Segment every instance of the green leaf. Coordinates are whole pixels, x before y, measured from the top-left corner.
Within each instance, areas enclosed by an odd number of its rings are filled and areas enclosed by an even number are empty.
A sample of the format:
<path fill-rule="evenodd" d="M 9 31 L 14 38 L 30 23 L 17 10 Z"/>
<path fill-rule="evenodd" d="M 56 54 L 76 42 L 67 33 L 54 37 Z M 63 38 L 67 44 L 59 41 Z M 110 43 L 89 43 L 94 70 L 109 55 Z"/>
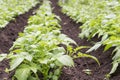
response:
<path fill-rule="evenodd" d="M 12 52 L 16 53 L 19 53 L 23 50 L 17 49 Z"/>
<path fill-rule="evenodd" d="M 118 63 L 117 62 L 113 62 L 113 66 L 112 69 L 109 74 L 111 74 L 115 72 L 118 66 Z"/>
<path fill-rule="evenodd" d="M 64 56 L 60 56 L 60 57 L 56 59 L 64 65 L 69 66 L 74 66 L 74 64 L 73 60 L 70 56 L 66 55 L 62 55 Z"/>
<path fill-rule="evenodd" d="M 86 52 L 88 53 L 94 51 L 92 50 L 96 50 L 103 44 L 101 43 L 97 42 L 99 43 L 97 43 L 91 48 L 87 51 Z"/>
<path fill-rule="evenodd" d="M 58 76 L 54 75 L 52 76 L 52 80 L 58 80 Z"/>
<path fill-rule="evenodd" d="M 108 38 L 108 34 L 106 34 L 103 36 L 101 41 L 103 41 L 107 39 Z"/>
<path fill-rule="evenodd" d="M 37 78 L 30 76 L 29 76 L 27 80 L 39 80 Z"/>
<path fill-rule="evenodd" d="M 55 70 L 54 74 L 58 76 L 60 75 L 61 69 L 59 69 L 59 68 Z"/>
<path fill-rule="evenodd" d="M 3 61 L 7 56 L 7 54 L 0 54 L 0 61 Z"/>
<path fill-rule="evenodd" d="M 27 60 L 31 62 L 33 57 L 32 55 L 27 52 L 21 52 L 20 55 L 21 53 L 21 57 L 23 57 Z"/>
<path fill-rule="evenodd" d="M 23 66 L 25 67 L 19 68 L 17 69 L 14 76 L 18 79 L 16 80 L 27 80 L 27 79 L 30 74 L 30 69 L 26 66 L 27 67 Z"/>
<path fill-rule="evenodd" d="M 108 51 L 107 50 L 112 47 L 112 44 L 107 44 L 104 49 L 104 51 Z"/>
<path fill-rule="evenodd" d="M 24 58 L 22 57 L 18 57 L 13 59 L 12 59 L 10 63 L 10 70 L 9 68 L 10 71 L 15 69 L 17 67 L 23 62 Z"/>
<path fill-rule="evenodd" d="M 66 37 L 68 36 L 64 34 L 60 34 L 59 37 L 60 40 L 61 38 L 62 42 L 60 43 L 67 45 L 69 45 L 71 43 L 76 44 L 76 42 L 70 38 L 68 37 Z"/>
<path fill-rule="evenodd" d="M 73 47 L 71 46 L 67 46 L 67 51 L 69 51 L 69 53 L 73 53 Z"/>
<path fill-rule="evenodd" d="M 40 66 L 34 63 L 30 63 L 30 70 L 34 72 L 36 75 L 38 68 L 39 70 Z"/>
<path fill-rule="evenodd" d="M 80 53 L 80 51 L 77 55 L 77 58 L 82 57 L 86 57 L 90 58 L 94 60 L 98 63 L 99 66 L 100 64 L 100 63 L 96 57 L 86 54 Z"/>
<path fill-rule="evenodd" d="M 84 48 L 90 48 L 90 46 L 80 46 L 74 49 L 75 53 L 79 50 L 80 50 Z"/>
<path fill-rule="evenodd" d="M 91 75 L 92 74 L 92 70 L 88 69 L 83 69 L 85 70 L 81 70 L 88 75 Z"/>
<path fill-rule="evenodd" d="M 112 59 L 115 60 L 119 58 L 120 58 L 120 50 L 117 50 L 115 54 Z"/>

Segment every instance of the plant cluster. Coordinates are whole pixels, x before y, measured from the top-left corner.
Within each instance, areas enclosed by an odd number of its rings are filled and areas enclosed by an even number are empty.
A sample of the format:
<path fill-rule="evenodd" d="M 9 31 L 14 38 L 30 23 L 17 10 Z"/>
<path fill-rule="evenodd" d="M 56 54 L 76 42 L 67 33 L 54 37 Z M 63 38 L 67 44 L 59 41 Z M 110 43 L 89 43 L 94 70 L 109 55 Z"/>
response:
<path fill-rule="evenodd" d="M 88 52 L 90 52 L 97 49 L 102 45 L 105 45 L 104 51 L 105 51 L 112 47 L 116 47 L 115 48 L 112 54 L 113 56 L 112 61 L 113 59 L 113 66 L 111 72 L 108 74 L 111 74 L 115 72 L 117 68 L 119 63 L 120 63 L 120 19 L 119 21 L 120 17 L 120 0 L 64 0 L 66 1 L 60 0 L 59 3 L 62 8 L 63 13 L 64 13 L 68 15 L 77 22 L 82 22 L 83 24 L 83 25 L 79 27 L 83 30 L 82 31 L 79 36 L 81 38 L 88 38 L 88 40 L 92 38 L 97 35 L 99 39 L 101 36 L 101 40 L 98 42 L 96 42 L 94 46 L 87 51 Z"/>
<path fill-rule="evenodd" d="M 37 10 L 35 15 L 30 17 L 28 21 L 28 25 L 25 28 L 23 33 L 19 33 L 19 37 L 18 38 L 10 49 L 10 54 L 1 54 L 0 57 L 0 61 L 4 60 L 5 59 L 9 59 L 10 61 L 10 68 L 5 70 L 7 71 L 6 72 L 14 71 L 15 69 L 15 73 L 12 79 L 13 80 L 58 80 L 59 76 L 60 76 L 61 70 L 63 66 L 70 66 L 70 67 L 74 66 L 73 58 L 86 57 L 88 57 L 94 59 L 99 64 L 98 60 L 93 56 L 92 56 L 78 52 L 79 50 L 83 48 L 88 48 L 84 46 L 83 46 L 73 49 L 70 43 L 76 44 L 73 40 L 69 38 L 64 34 L 63 35 L 60 31 L 61 27 L 59 24 L 60 18 L 52 13 L 52 9 L 50 3 L 50 1 L 46 0 L 44 0 L 42 4 L 38 10 Z M 65 49 L 62 45 L 61 47 L 60 44 L 66 46 L 66 51 Z M 79 54 L 74 54 L 74 53 L 78 53 Z"/>
<path fill-rule="evenodd" d="M 9 21 L 14 19 L 14 17 L 15 17 L 26 12 L 32 7 L 33 7 L 40 1 L 36 0 L 0 0 L 0 28 L 2 28 L 6 26 L 9 22 Z"/>
<path fill-rule="evenodd" d="M 74 66 L 74 63 L 72 57 L 68 56 L 70 55 L 65 54 L 66 52 L 64 48 L 57 45 L 62 44 L 69 46 L 69 43 L 73 43 L 76 44 L 73 40 L 69 38 L 65 35 L 60 33 L 60 25 L 58 24 L 58 17 L 53 14 L 52 11 L 50 4 L 50 2 L 46 0 L 43 1 L 42 7 L 41 5 L 38 11 L 37 9 L 36 15 L 30 17 L 28 23 L 28 27 L 27 25 L 24 31 L 24 32 L 19 34 L 19 37 L 14 43 L 10 50 L 10 54 L 1 54 L 0 57 L 0 61 L 1 61 L 6 58 L 10 60 L 10 69 L 6 69 L 7 72 L 14 70 L 15 70 L 15 73 L 12 79 L 15 80 L 40 80 L 39 78 L 40 76 L 42 80 L 58 80 L 59 76 L 61 71 L 60 71 L 63 66 L 63 65 L 70 66 Z M 57 19 L 55 19 L 56 17 Z"/>

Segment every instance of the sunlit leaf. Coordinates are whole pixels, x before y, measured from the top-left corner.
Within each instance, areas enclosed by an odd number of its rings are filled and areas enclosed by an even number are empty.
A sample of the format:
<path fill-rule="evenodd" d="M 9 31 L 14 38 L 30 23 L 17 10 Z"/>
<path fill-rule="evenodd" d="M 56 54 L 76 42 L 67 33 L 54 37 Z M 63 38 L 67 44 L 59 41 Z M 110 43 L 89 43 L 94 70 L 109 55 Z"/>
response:
<path fill-rule="evenodd" d="M 100 65 L 100 63 L 97 58 L 88 54 L 84 54 L 79 52 L 77 55 L 77 58 L 86 57 L 90 58 L 94 60 Z"/>
<path fill-rule="evenodd" d="M 16 57 L 18 58 L 14 58 L 12 61 L 11 59 L 10 66 L 10 70 L 9 68 L 10 71 L 13 70 L 21 64 L 24 59 L 23 57 Z"/>
<path fill-rule="evenodd" d="M 113 66 L 112 69 L 109 74 L 111 74 L 115 72 L 118 66 L 118 63 L 117 62 L 113 62 Z"/>
<path fill-rule="evenodd" d="M 7 54 L 0 54 L 0 61 L 4 60 L 7 56 Z"/>
<path fill-rule="evenodd" d="M 64 65 L 69 66 L 74 66 L 74 64 L 73 60 L 70 56 L 66 55 L 64 55 L 56 59 L 59 61 Z"/>
<path fill-rule="evenodd" d="M 97 43 L 86 52 L 88 53 L 94 50 L 96 50 L 103 44 L 99 43 Z"/>
<path fill-rule="evenodd" d="M 15 75 L 14 76 L 19 80 L 27 80 L 27 79 L 30 74 L 30 69 L 27 67 L 23 67 L 21 68 L 16 70 Z"/>

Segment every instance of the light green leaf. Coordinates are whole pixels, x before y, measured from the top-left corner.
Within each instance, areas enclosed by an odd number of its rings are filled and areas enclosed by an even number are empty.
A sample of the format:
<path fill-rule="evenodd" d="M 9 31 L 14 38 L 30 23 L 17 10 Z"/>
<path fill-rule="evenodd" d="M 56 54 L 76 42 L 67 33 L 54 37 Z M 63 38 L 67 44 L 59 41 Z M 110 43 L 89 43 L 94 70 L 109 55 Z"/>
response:
<path fill-rule="evenodd" d="M 103 41 L 107 39 L 108 38 L 108 34 L 106 34 L 103 36 L 101 41 Z"/>
<path fill-rule="evenodd" d="M 32 55 L 26 52 L 23 52 L 23 55 L 22 53 L 20 54 L 24 56 L 23 57 L 27 60 L 31 62 L 33 57 Z"/>
<path fill-rule="evenodd" d="M 24 68 L 17 69 L 14 76 L 18 79 L 16 80 L 29 80 L 27 79 L 30 74 L 30 69 L 26 67 Z"/>
<path fill-rule="evenodd" d="M 90 48 L 90 46 L 80 46 L 74 49 L 75 53 L 79 50 L 80 50 L 84 48 Z"/>
<path fill-rule="evenodd" d="M 73 47 L 68 45 L 67 47 L 67 51 L 69 51 L 69 53 L 73 53 Z"/>
<path fill-rule="evenodd" d="M 0 54 L 0 61 L 4 60 L 7 56 L 7 54 Z"/>
<path fill-rule="evenodd" d="M 12 59 L 10 63 L 10 70 L 9 68 L 10 71 L 13 70 L 21 64 L 24 59 L 23 57 L 19 57 Z"/>
<path fill-rule="evenodd" d="M 99 43 L 97 43 L 91 48 L 87 51 L 86 52 L 88 53 L 94 51 L 92 50 L 96 50 L 103 44 L 101 43 L 97 42 Z"/>
<path fill-rule="evenodd" d="M 38 68 L 39 70 L 40 66 L 34 63 L 30 63 L 30 70 L 32 70 L 36 75 Z"/>
<path fill-rule="evenodd" d="M 119 58 L 120 58 L 120 50 L 117 50 L 115 54 L 112 59 L 115 60 Z"/>
<path fill-rule="evenodd" d="M 92 74 L 92 70 L 88 69 L 83 69 L 85 70 L 81 70 L 88 75 L 91 75 Z"/>
<path fill-rule="evenodd" d="M 107 50 L 112 47 L 112 44 L 107 44 L 104 49 L 104 51 L 108 51 Z"/>
<path fill-rule="evenodd" d="M 60 54 L 62 54 L 60 55 L 64 54 L 65 50 L 63 47 L 56 47 L 58 48 L 54 48 L 52 53 L 55 55 Z"/>
<path fill-rule="evenodd" d="M 37 80 L 37 78 L 30 76 L 29 76 L 27 80 Z"/>
<path fill-rule="evenodd" d="M 16 53 L 19 53 L 23 50 L 19 49 L 17 49 L 12 52 Z"/>
<path fill-rule="evenodd" d="M 74 64 L 73 60 L 70 56 L 66 55 L 64 55 L 58 58 L 56 59 L 64 65 L 69 66 L 74 66 Z"/>
<path fill-rule="evenodd" d="M 55 70 L 54 74 L 56 75 L 60 75 L 61 69 L 59 69 L 59 68 Z"/>
<path fill-rule="evenodd" d="M 118 63 L 117 62 L 113 62 L 113 66 L 112 69 L 109 74 L 111 74 L 115 72 L 118 66 Z"/>
<path fill-rule="evenodd" d="M 79 52 L 77 56 L 77 58 L 82 57 L 86 57 L 90 58 L 94 60 L 98 63 L 99 66 L 100 64 L 100 63 L 96 57 L 86 54 L 81 53 Z"/>
<path fill-rule="evenodd" d="M 58 36 L 60 37 L 59 38 L 62 40 L 62 44 L 63 44 L 67 45 L 71 43 L 76 44 L 76 42 L 70 38 L 63 34 L 62 34 Z"/>

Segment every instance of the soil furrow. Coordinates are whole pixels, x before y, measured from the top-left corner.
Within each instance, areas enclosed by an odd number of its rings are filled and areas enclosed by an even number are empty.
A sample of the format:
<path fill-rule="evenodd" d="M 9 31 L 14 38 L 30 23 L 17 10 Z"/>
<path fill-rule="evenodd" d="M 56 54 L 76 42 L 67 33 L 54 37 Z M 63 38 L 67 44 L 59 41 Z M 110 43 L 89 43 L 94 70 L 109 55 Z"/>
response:
<path fill-rule="evenodd" d="M 94 60 L 90 59 L 83 58 L 74 60 L 75 62 L 75 67 L 72 68 L 64 67 L 62 71 L 62 74 L 59 80 L 103 80 L 105 79 L 105 75 L 110 71 L 112 66 L 111 64 L 112 60 L 110 59 L 112 59 L 111 54 L 113 50 L 114 49 L 109 49 L 108 51 L 104 52 L 103 51 L 104 47 L 103 46 L 101 47 L 97 50 L 90 53 L 92 55 L 96 57 L 97 57 L 101 64 L 101 66 L 98 66 L 98 65 Z M 52 4 L 51 4 L 53 8 L 53 13 L 54 13 L 61 18 L 61 20 L 60 24 L 62 27 L 62 28 L 61 32 L 67 35 L 71 38 L 76 41 L 78 45 L 83 46 L 92 46 L 93 44 L 89 41 L 86 40 L 88 39 L 80 39 L 78 36 L 80 32 L 79 26 L 83 25 L 80 23 L 77 24 L 76 22 L 69 18 L 70 17 L 66 15 L 61 12 L 61 8 L 62 7 L 58 6 L 58 0 L 50 0 Z M 111 80 L 119 80 L 120 75 L 118 73 L 120 72 L 116 72 L 115 75 L 116 76 L 111 77 Z M 87 75 L 83 70 L 85 69 L 89 69 L 91 70 L 91 74 L 89 75 Z M 91 39 L 94 41 L 99 41 L 99 39 L 95 37 L 95 38 Z M 84 52 L 85 52 L 85 50 L 81 50 Z"/>

